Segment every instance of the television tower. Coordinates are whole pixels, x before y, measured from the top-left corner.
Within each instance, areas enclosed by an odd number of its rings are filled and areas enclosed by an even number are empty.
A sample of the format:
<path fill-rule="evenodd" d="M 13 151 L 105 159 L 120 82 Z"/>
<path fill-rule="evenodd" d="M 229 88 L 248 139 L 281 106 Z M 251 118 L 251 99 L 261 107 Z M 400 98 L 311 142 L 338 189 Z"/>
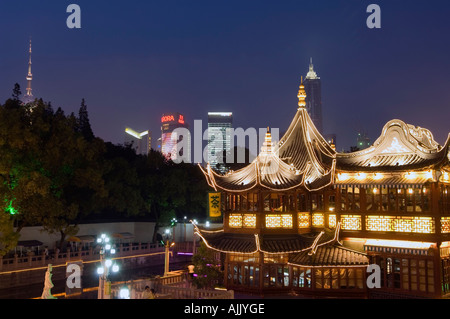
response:
<path fill-rule="evenodd" d="M 32 102 L 34 100 L 32 92 L 32 74 L 31 67 L 32 63 L 31 59 L 32 51 L 32 45 L 31 38 L 30 36 L 29 51 L 29 56 L 28 69 L 28 73 L 26 78 L 27 82 L 27 86 L 25 95 L 23 99 L 24 104 Z"/>

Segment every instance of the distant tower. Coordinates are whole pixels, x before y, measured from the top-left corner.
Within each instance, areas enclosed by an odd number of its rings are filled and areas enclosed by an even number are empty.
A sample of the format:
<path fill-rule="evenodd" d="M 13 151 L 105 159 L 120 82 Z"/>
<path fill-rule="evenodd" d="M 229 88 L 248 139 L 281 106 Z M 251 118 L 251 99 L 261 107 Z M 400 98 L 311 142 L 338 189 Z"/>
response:
<path fill-rule="evenodd" d="M 189 133 L 189 127 L 185 120 L 184 115 L 177 112 L 171 113 L 164 113 L 161 119 L 161 152 L 164 156 L 173 160 L 179 160 L 181 159 L 188 160 L 189 163 L 191 159 L 191 143 L 190 134 L 180 135 L 178 137 L 176 129 L 180 129 L 184 128 L 188 131 L 184 133 Z M 184 144 L 181 149 L 177 149 L 181 146 L 178 144 Z"/>
<path fill-rule="evenodd" d="M 222 162 L 224 155 L 231 151 L 231 132 L 226 129 L 231 129 L 233 120 L 232 112 L 208 112 L 208 161 L 212 167 L 217 168 L 216 165 Z M 222 167 L 218 170 L 223 173 L 227 172 L 227 167 Z"/>
<path fill-rule="evenodd" d="M 311 57 L 309 66 L 309 70 L 305 78 L 304 85 L 306 93 L 306 108 L 313 122 L 320 133 L 323 133 L 322 116 L 321 86 L 321 81 L 314 70 L 312 61 Z"/>
<path fill-rule="evenodd" d="M 30 37 L 29 48 L 29 56 L 28 69 L 28 73 L 26 78 L 27 82 L 27 86 L 25 95 L 23 96 L 22 101 L 25 104 L 29 103 L 35 100 L 34 99 L 32 92 L 32 74 L 31 67 L 32 63 L 31 59 L 32 51 L 32 44 L 31 39 Z"/>
<path fill-rule="evenodd" d="M 131 147 L 135 149 L 137 154 L 144 155 L 148 155 L 149 152 L 151 148 L 151 132 L 148 130 L 141 132 L 137 132 L 132 129 L 128 127 L 125 130 L 125 144 L 127 145 L 131 145 Z"/>

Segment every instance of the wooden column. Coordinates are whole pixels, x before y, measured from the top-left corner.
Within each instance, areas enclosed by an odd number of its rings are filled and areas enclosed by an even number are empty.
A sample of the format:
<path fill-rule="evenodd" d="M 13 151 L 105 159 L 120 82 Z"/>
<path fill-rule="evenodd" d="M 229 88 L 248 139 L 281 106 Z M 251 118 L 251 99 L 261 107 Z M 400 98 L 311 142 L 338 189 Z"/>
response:
<path fill-rule="evenodd" d="M 437 216 L 435 217 L 442 215 L 441 208 L 439 204 L 440 194 L 440 189 L 439 184 L 438 182 L 434 182 L 430 184 L 431 200 L 430 206 L 432 215 Z M 439 221 L 440 223 L 440 218 Z M 437 227 L 437 222 L 436 225 Z"/>
<path fill-rule="evenodd" d="M 264 266 L 264 254 L 263 252 L 259 252 L 259 290 L 261 295 L 264 288 L 263 276 Z"/>
<path fill-rule="evenodd" d="M 298 213 L 297 206 L 296 201 L 297 203 L 296 196 L 297 195 L 296 191 L 293 191 L 288 197 L 289 199 L 289 196 L 292 196 L 292 200 L 294 201 L 293 209 L 291 209 L 289 210 L 292 215 L 293 221 L 293 230 L 297 233 L 299 232 L 298 223 Z M 293 206 L 291 205 L 289 208 L 290 208 Z"/>
<path fill-rule="evenodd" d="M 434 274 L 434 290 L 435 288 L 434 297 L 437 298 L 441 298 L 442 296 L 443 273 L 442 266 L 442 261 L 440 252 L 440 248 L 441 242 L 437 242 L 435 247 L 431 248 L 434 252 L 433 266 Z"/>
<path fill-rule="evenodd" d="M 227 253 L 225 253 L 225 257 L 224 270 L 224 284 L 227 289 L 229 288 L 228 277 L 228 268 L 229 258 L 229 254 Z"/>
<path fill-rule="evenodd" d="M 261 234 L 263 230 L 265 225 L 264 224 L 265 220 L 264 215 L 265 217 L 264 209 L 264 205 L 263 207 L 264 202 L 263 198 L 264 194 L 261 190 L 258 190 L 258 206 L 257 221 L 257 225 L 258 233 Z"/>

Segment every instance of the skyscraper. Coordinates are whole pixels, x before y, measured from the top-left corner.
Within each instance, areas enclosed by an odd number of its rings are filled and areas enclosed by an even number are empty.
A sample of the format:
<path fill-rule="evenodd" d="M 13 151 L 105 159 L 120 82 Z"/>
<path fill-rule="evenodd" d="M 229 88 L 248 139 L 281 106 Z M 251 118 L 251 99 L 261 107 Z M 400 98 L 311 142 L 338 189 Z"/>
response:
<path fill-rule="evenodd" d="M 311 57 L 309 66 L 309 70 L 305 78 L 304 85 L 306 93 L 306 108 L 313 122 L 320 133 L 323 133 L 322 114 L 321 88 L 321 82 L 320 78 L 314 70 L 314 69 Z"/>
<path fill-rule="evenodd" d="M 151 134 L 149 130 L 144 131 L 139 133 L 128 127 L 125 130 L 125 143 L 126 145 L 130 145 L 135 149 L 137 154 L 146 155 L 148 154 L 151 148 Z"/>
<path fill-rule="evenodd" d="M 216 168 L 217 164 L 222 162 L 224 151 L 227 153 L 230 152 L 231 144 L 231 138 L 229 129 L 227 133 L 227 129 L 232 128 L 232 112 L 208 112 L 208 162 L 210 163 L 211 167 Z M 223 167 L 218 170 L 224 173 L 225 167 Z"/>
<path fill-rule="evenodd" d="M 179 113 L 165 113 L 161 118 L 161 151 L 163 155 L 175 161 L 181 159 L 185 159 L 185 162 L 191 162 L 191 139 L 188 125 L 185 121 L 184 115 Z M 186 129 L 179 131 L 175 129 Z"/>
<path fill-rule="evenodd" d="M 23 97 L 22 100 L 23 103 L 26 104 L 34 101 L 34 98 L 32 92 L 32 73 L 31 69 L 32 61 L 31 63 L 32 45 L 31 39 L 30 37 L 29 48 L 29 54 L 28 71 L 26 79 L 27 81 L 27 85 L 26 92 Z"/>

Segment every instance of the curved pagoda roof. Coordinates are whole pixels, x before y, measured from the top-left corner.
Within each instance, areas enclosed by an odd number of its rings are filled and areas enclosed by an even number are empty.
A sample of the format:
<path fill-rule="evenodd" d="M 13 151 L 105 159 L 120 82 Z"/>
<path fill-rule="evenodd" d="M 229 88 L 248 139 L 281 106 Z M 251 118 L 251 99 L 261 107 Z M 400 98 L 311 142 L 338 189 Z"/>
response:
<path fill-rule="evenodd" d="M 288 263 L 293 265 L 318 267 L 331 266 L 367 266 L 369 262 L 367 255 L 364 253 L 352 250 L 343 246 L 339 241 L 340 222 L 335 230 L 325 229 L 319 232 L 315 232 L 304 234 L 249 234 L 227 233 L 222 229 L 208 230 L 201 228 L 194 224 L 195 232 L 201 238 L 208 248 L 221 252 L 228 253 L 253 254 L 260 252 L 271 254 L 289 254 Z"/>
<path fill-rule="evenodd" d="M 266 135 L 265 141 L 260 153 L 251 163 L 242 169 L 221 175 L 212 170 L 209 163 L 205 169 L 200 166 L 207 179 L 209 185 L 214 188 L 232 192 L 244 191 L 259 187 L 274 190 L 286 190 L 302 186 L 312 191 L 317 190 L 331 184 L 334 177 L 334 173 L 336 152 L 326 141 L 316 128 L 307 111 L 305 100 L 306 96 L 302 79 L 298 95 L 299 101 L 297 111 L 286 133 L 276 145 L 272 145 L 269 129 Z"/>
<path fill-rule="evenodd" d="M 379 138 L 370 147 L 360 151 L 349 153 L 338 153 L 336 156 L 336 169 L 342 171 L 396 171 L 440 169 L 448 165 L 450 159 L 449 155 L 450 135 L 444 146 L 439 145 L 433 138 L 432 133 L 427 129 L 411 125 L 397 119 L 390 121 L 385 125 Z"/>
<path fill-rule="evenodd" d="M 444 146 L 439 145 L 434 139 L 432 133 L 427 129 L 409 124 L 397 119 L 392 120 L 386 123 L 379 138 L 369 147 L 360 151 L 348 153 L 337 153 L 319 132 L 308 114 L 305 101 L 306 97 L 302 79 L 298 94 L 298 109 L 288 129 L 279 142 L 273 146 L 269 130 L 266 135 L 266 139 L 260 153 L 252 163 L 239 170 L 230 172 L 224 175 L 217 174 L 208 164 L 206 168 L 200 167 L 205 175 L 209 185 L 216 190 L 221 190 L 232 192 L 248 191 L 257 187 L 270 190 L 282 191 L 302 186 L 311 191 L 315 191 L 330 185 L 339 186 L 357 184 L 362 184 L 361 180 L 355 176 L 345 181 L 337 177 L 342 173 L 384 172 L 383 181 L 376 176 L 369 176 L 363 180 L 368 187 L 381 184 L 402 186 L 409 185 L 422 185 L 431 178 L 425 175 L 413 179 L 399 175 L 400 172 L 422 171 L 434 171 L 432 180 L 439 180 L 439 176 L 445 174 L 450 176 L 450 134 Z"/>

